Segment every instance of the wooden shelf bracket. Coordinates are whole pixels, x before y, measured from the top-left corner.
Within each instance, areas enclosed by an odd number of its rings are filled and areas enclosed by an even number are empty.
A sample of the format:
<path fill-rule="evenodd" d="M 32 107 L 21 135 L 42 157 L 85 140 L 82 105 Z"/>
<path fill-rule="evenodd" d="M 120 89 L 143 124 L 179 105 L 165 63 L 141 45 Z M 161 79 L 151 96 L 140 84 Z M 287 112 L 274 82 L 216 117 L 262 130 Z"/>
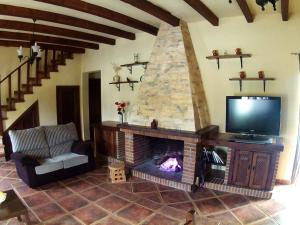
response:
<path fill-rule="evenodd" d="M 233 81 L 239 81 L 240 92 L 242 91 L 242 87 L 243 81 L 262 81 L 263 83 L 263 89 L 265 93 L 266 87 L 266 82 L 268 81 L 272 81 L 276 79 L 274 78 L 261 78 L 263 79 L 257 78 L 243 78 L 245 79 L 237 78 L 231 78 L 228 80 Z"/>

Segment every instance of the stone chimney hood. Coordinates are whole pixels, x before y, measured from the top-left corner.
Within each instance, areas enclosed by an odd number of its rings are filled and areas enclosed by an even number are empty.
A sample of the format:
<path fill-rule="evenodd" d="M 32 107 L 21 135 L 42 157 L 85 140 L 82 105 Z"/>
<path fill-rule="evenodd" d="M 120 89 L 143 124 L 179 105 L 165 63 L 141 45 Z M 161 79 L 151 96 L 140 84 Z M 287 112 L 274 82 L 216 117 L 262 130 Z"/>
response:
<path fill-rule="evenodd" d="M 194 50 L 190 34 L 186 23 L 181 21 L 180 26 L 174 27 L 162 22 L 159 30 L 145 75 L 140 87 L 136 101 L 133 107 L 134 114 L 130 123 L 138 125 L 145 125 L 150 126 L 151 121 L 154 119 L 158 120 L 158 126 L 161 128 L 182 130 L 191 131 L 196 131 L 210 125 L 210 120 L 206 98 L 200 71 Z"/>

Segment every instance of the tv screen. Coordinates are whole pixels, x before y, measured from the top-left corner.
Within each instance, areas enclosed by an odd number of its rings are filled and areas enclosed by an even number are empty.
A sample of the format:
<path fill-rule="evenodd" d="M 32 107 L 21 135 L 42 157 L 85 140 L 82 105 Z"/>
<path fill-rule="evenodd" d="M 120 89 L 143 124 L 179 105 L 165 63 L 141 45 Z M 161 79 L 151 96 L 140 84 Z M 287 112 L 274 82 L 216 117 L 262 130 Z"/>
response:
<path fill-rule="evenodd" d="M 226 96 L 226 132 L 237 133 L 255 134 L 264 135 L 279 135 L 280 129 L 281 97 L 250 96 Z"/>

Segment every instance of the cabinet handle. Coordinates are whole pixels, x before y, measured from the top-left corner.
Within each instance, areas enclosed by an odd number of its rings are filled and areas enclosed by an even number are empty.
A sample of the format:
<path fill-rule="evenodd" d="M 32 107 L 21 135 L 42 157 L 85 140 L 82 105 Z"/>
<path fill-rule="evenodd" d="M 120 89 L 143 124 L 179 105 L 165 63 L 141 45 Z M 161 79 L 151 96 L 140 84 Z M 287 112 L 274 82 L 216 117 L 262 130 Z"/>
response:
<path fill-rule="evenodd" d="M 249 164 L 248 169 L 249 170 L 250 170 L 251 166 Z"/>
<path fill-rule="evenodd" d="M 252 169 L 254 171 L 256 167 L 254 165 Z"/>

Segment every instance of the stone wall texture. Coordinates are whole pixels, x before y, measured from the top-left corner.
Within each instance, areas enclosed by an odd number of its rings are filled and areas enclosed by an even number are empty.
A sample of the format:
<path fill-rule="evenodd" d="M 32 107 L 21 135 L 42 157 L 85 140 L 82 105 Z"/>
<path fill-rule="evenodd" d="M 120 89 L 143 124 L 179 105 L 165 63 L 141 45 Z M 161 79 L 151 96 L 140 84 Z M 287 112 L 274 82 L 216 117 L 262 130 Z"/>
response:
<path fill-rule="evenodd" d="M 165 23 L 161 24 L 159 31 L 147 69 L 137 97 L 136 103 L 133 107 L 133 119 L 131 123 L 139 125 L 149 125 L 153 119 L 157 119 L 159 127 L 163 128 L 193 131 L 196 131 L 210 124 L 208 109 L 201 76 L 187 24 L 182 21 L 180 26 L 176 27 L 171 26 Z"/>

